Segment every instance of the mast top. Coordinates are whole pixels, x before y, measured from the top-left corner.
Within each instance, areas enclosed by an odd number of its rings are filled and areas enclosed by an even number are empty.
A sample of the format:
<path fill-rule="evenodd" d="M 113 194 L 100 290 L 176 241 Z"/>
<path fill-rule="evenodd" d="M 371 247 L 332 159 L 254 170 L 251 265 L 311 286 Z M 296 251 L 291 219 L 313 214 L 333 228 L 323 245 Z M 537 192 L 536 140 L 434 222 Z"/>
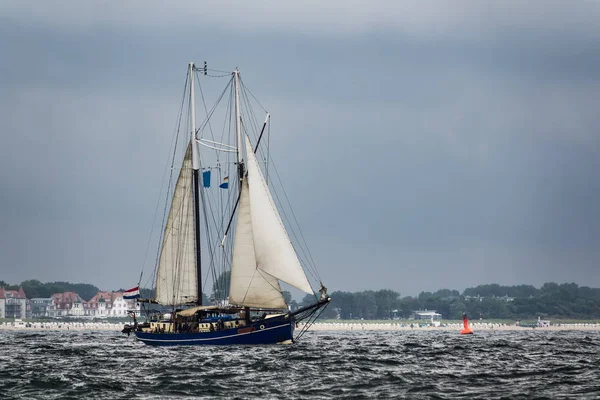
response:
<path fill-rule="evenodd" d="M 190 132 L 190 140 L 192 148 L 192 168 L 197 171 L 199 168 L 199 158 L 196 140 L 196 123 L 195 106 L 194 83 L 194 63 L 190 61 L 189 66 L 189 96 L 190 118 L 190 123 L 191 127 Z"/>
<path fill-rule="evenodd" d="M 237 158 L 239 169 L 239 174 L 238 179 L 242 179 L 243 173 L 242 167 L 244 159 L 243 160 L 242 145 L 242 130 L 241 121 L 240 98 L 239 92 L 240 90 L 240 82 L 239 71 L 236 66 L 236 68 L 233 72 L 234 76 L 234 84 L 235 106 L 235 120 L 236 136 Z"/>

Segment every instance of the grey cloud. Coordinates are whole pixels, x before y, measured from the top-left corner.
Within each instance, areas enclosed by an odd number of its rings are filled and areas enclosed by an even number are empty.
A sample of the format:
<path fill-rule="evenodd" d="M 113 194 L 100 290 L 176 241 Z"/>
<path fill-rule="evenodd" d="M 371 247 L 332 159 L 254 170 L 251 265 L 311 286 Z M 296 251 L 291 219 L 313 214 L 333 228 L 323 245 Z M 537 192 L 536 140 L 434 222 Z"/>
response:
<path fill-rule="evenodd" d="M 51 4 L 13 0 L 6 0 L 3 5 L 3 15 L 22 23 L 44 24 L 63 29 L 79 31 L 93 29 L 125 30 L 166 29 L 180 33 L 187 27 L 195 25 L 236 33 L 241 32 L 289 32 L 315 36 L 339 36 L 377 32 L 401 32 L 406 35 L 417 37 L 455 37 L 460 40 L 470 40 L 474 33 L 487 33 L 491 35 L 518 30 L 535 32 L 539 30 L 572 31 L 584 33 L 597 32 L 596 18 L 600 12 L 600 6 L 595 2 L 580 1 L 568 2 L 554 0 L 522 2 L 517 0 L 498 2 L 480 2 L 463 0 L 446 3 L 430 0 L 416 2 L 374 1 L 332 1 L 325 4 L 313 0 L 300 3 L 284 3 L 277 1 L 266 1 L 258 5 L 245 2 L 224 3 L 216 1 L 195 2 L 190 0 L 178 2 L 176 6 L 165 6 L 163 2 L 134 0 L 124 4 L 108 3 L 83 3 L 72 0 L 57 1 Z"/>
<path fill-rule="evenodd" d="M 600 241 L 597 170 L 600 158 L 600 139 L 596 133 L 599 59 L 596 55 L 597 7 L 589 2 L 566 7 L 560 2 L 546 2 L 542 15 L 532 6 L 509 2 L 491 9 L 459 2 L 448 16 L 431 4 L 383 12 L 357 5 L 344 22 L 349 29 L 336 32 L 322 25 L 335 17 L 335 10 L 325 10 L 323 16 L 300 15 L 295 21 L 280 8 L 281 18 L 273 27 L 261 21 L 236 30 L 232 25 L 216 28 L 225 18 L 225 11 L 207 24 L 182 24 L 169 30 L 148 10 L 129 24 L 126 9 L 120 18 L 78 5 L 70 16 L 48 10 L 27 14 L 16 2 L 2 13 L 0 29 L 4 60 L 0 66 L 2 141 L 0 149 L 0 181 L 1 237 L 0 279 L 16 282 L 27 278 L 81 280 L 111 289 L 138 280 L 188 61 L 207 61 L 216 68 L 240 66 L 246 83 L 273 115 L 272 152 L 327 286 L 351 290 L 388 286 L 408 293 L 448 286 L 460 288 L 486 282 L 539 284 L 551 280 L 600 285 L 598 245 Z M 307 20 L 322 27 L 304 35 L 300 25 Z M 177 20 L 184 12 L 167 10 L 167 21 Z"/>

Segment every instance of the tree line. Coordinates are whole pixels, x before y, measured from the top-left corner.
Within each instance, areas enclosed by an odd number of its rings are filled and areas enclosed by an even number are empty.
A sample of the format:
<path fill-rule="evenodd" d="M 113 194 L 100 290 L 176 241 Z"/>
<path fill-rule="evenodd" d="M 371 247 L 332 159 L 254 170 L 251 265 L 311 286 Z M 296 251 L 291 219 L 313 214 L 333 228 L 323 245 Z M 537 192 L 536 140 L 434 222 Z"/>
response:
<path fill-rule="evenodd" d="M 335 291 L 330 294 L 332 301 L 322 314 L 321 318 L 362 319 L 408 319 L 415 310 L 434 310 L 442 315 L 444 319 L 460 319 L 464 311 L 473 318 L 522 320 L 540 317 L 545 318 L 572 318 L 581 319 L 600 318 L 600 288 L 592 288 L 570 283 L 560 284 L 549 282 L 538 289 L 531 285 L 504 286 L 496 284 L 487 284 L 465 289 L 461 294 L 458 290 L 444 289 L 433 292 L 422 292 L 417 296 L 409 296 L 401 297 L 400 293 L 390 289 L 370 290 L 357 292 Z M 18 285 L 12 285 L 0 280 L 0 287 L 10 290 L 18 290 L 21 286 L 28 298 L 49 298 L 53 293 L 68 292 L 76 292 L 87 302 L 101 289 L 93 285 L 84 283 L 54 282 L 43 283 L 37 280 L 27 280 Z M 284 292 L 285 301 L 294 308 L 314 303 L 316 295 L 307 295 L 299 302 L 292 299 L 290 292 Z M 152 289 L 141 288 L 141 297 L 151 298 L 154 294 Z M 212 302 L 204 293 L 203 305 Z M 215 297 L 216 293 L 212 293 L 211 299 Z"/>
<path fill-rule="evenodd" d="M 18 290 L 22 287 L 28 299 L 37 298 L 50 298 L 54 293 L 71 292 L 76 292 L 84 301 L 88 301 L 101 290 L 92 284 L 63 282 L 53 282 L 43 283 L 37 280 L 28 280 L 24 281 L 19 285 L 11 285 L 0 279 L 0 286 L 8 290 Z"/>
<path fill-rule="evenodd" d="M 458 290 L 443 289 L 433 292 L 422 292 L 417 296 L 400 297 L 400 293 L 389 289 L 354 292 L 336 291 L 329 294 L 332 299 L 330 306 L 322 313 L 322 318 L 361 319 L 407 319 L 417 310 L 434 310 L 442 315 L 444 319 L 460 319 L 465 312 L 473 318 L 521 320 L 536 318 L 556 318 L 595 319 L 600 318 L 600 288 L 581 287 L 574 283 L 559 284 L 550 282 L 538 289 L 530 285 L 502 286 L 497 284 L 483 285 L 465 289 L 462 294 Z M 314 296 L 307 295 L 299 305 L 307 305 L 314 301 Z"/>

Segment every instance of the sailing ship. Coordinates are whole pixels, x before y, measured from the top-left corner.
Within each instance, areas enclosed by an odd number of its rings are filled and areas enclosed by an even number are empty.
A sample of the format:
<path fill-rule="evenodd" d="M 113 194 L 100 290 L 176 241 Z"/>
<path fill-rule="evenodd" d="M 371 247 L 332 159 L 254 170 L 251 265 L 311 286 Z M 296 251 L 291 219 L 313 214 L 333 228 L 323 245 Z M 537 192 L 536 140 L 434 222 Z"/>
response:
<path fill-rule="evenodd" d="M 251 113 L 242 113 L 242 104 L 249 104 L 249 96 L 237 69 L 220 76 L 229 76 L 230 103 L 227 107 L 233 121 L 230 136 L 235 136 L 235 146 L 207 138 L 211 128 L 210 120 L 217 106 L 210 110 L 200 128 L 196 128 L 195 89 L 201 76 L 218 77 L 210 74 L 206 64 L 201 69 L 189 62 L 186 87 L 183 98 L 188 100 L 189 134 L 186 145 L 177 180 L 170 192 L 170 205 L 163 231 L 154 276 L 155 293 L 152 298 L 138 299 L 146 316 L 145 323 L 139 323 L 133 312 L 134 323 L 125 327 L 123 333 L 132 334 L 147 345 L 218 345 L 290 343 L 303 334 L 330 302 L 326 289 L 319 279 L 320 290 L 313 290 L 273 197 L 267 175 L 262 170 L 258 155 L 270 116 L 267 112 L 263 129 L 254 131 L 254 146 L 251 140 Z M 315 297 L 314 301 L 292 310 L 286 302 L 281 284 L 290 286 Z M 203 274 L 207 275 L 206 269 L 213 274 L 213 298 L 209 305 L 203 299 Z M 220 206 L 211 203 L 211 174 L 218 176 L 222 191 L 212 197 L 223 198 Z M 204 147 L 213 155 L 213 166 L 200 151 Z M 237 178 L 228 180 L 230 166 Z M 217 277 L 217 267 L 229 270 Z M 219 157 L 221 153 L 228 154 L 232 161 Z M 179 122 L 183 114 L 183 100 Z"/>

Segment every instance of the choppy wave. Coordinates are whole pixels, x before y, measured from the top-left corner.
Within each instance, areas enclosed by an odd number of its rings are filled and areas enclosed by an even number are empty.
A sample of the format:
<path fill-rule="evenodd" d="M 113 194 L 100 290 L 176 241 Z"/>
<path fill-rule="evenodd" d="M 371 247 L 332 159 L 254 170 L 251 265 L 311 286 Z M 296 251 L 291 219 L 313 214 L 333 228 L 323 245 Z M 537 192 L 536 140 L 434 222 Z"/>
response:
<path fill-rule="evenodd" d="M 286 346 L 189 347 L 160 348 L 148 346 L 115 332 L 84 332 L 78 331 L 46 332 L 0 331 L 0 398 L 31 399 L 118 399 L 123 398 L 156 399 L 189 398 L 286 399 L 376 398 L 443 399 L 466 398 L 500 399 L 535 398 L 600 398 L 600 332 L 550 331 L 483 332 L 470 336 L 461 336 L 454 332 L 413 331 L 405 332 L 309 332 L 297 344 Z"/>

